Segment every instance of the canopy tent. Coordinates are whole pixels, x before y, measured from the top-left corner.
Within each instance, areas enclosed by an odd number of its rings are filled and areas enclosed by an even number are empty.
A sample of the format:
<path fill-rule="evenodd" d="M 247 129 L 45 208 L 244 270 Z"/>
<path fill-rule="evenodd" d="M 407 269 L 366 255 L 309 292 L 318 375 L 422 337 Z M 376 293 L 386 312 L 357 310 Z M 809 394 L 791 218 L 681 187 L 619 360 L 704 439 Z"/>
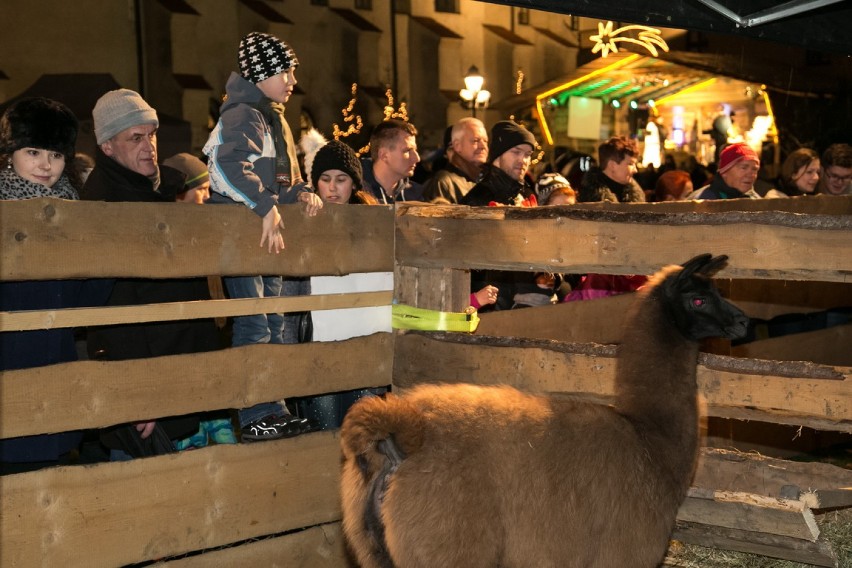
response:
<path fill-rule="evenodd" d="M 542 10 L 558 13 L 671 28 L 678 28 L 722 34 L 733 34 L 794 45 L 814 50 L 834 52 L 844 55 L 852 54 L 852 35 L 849 28 L 852 23 L 852 2 L 839 0 L 792 0 L 785 2 L 765 0 L 625 0 L 604 3 L 579 0 L 489 0 L 495 3 Z"/>

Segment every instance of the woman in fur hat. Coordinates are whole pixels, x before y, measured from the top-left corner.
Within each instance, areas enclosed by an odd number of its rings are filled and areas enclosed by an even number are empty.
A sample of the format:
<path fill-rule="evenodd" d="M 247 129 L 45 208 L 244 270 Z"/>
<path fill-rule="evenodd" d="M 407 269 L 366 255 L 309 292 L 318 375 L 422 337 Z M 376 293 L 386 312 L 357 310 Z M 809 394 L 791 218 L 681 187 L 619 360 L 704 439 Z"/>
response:
<path fill-rule="evenodd" d="M 0 121 L 0 195 L 3 200 L 20 200 L 44 197 L 78 200 L 79 179 L 73 166 L 78 123 L 72 112 L 59 102 L 44 98 L 27 98 L 16 102 L 6 110 Z M 49 281 L 0 282 L 0 311 L 47 310 L 103 304 L 109 292 L 109 283 L 95 280 L 55 280 Z M 73 328 L 55 329 L 0 333 L 0 371 L 38 367 L 77 360 Z M 23 472 L 69 461 L 82 438 L 81 431 L 0 440 L 0 474 Z"/>
<path fill-rule="evenodd" d="M 27 199 L 42 197 L 53 197 L 77 200 L 81 183 L 74 164 L 75 148 L 78 126 L 77 118 L 64 104 L 45 98 L 26 98 L 18 101 L 8 108 L 0 121 L 0 163 L 4 166 L 0 174 L 0 199 L 6 200 Z"/>

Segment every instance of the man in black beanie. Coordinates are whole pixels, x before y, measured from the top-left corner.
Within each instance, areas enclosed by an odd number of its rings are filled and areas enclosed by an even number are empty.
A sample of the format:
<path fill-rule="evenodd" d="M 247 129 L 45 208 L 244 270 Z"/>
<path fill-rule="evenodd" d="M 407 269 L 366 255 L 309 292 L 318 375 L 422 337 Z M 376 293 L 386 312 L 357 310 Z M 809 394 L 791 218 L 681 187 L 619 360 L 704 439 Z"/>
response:
<path fill-rule="evenodd" d="M 460 201 L 461 205 L 482 206 L 492 203 L 500 205 L 522 205 L 533 193 L 532 187 L 527 183 L 525 176 L 529 168 L 536 143 L 534 136 L 526 128 L 512 121 L 499 121 L 492 127 L 490 141 L 488 160 L 484 167 L 482 178 Z"/>

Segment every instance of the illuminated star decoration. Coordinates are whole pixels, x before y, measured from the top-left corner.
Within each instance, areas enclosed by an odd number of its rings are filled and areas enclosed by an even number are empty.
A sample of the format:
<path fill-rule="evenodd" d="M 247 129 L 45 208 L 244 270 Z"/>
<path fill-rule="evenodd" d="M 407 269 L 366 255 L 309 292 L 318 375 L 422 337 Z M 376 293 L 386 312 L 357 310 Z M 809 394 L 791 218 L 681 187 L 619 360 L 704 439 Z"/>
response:
<path fill-rule="evenodd" d="M 665 52 L 669 51 L 668 45 L 660 35 L 660 29 L 639 25 L 629 25 L 613 30 L 613 22 L 608 20 L 606 24 L 598 22 L 598 34 L 589 37 L 595 43 L 591 53 L 601 52 L 601 56 L 605 58 L 611 52 L 616 54 L 619 50 L 615 42 L 633 43 L 645 48 L 654 56 L 658 55 L 658 48 Z M 638 38 L 628 37 L 619 37 L 622 33 L 639 30 Z"/>
<path fill-rule="evenodd" d="M 363 126 L 363 122 L 361 116 L 353 113 L 354 106 L 357 98 L 357 83 L 353 83 L 351 89 L 351 98 L 347 106 L 341 110 L 344 123 L 350 123 L 345 131 L 340 129 L 337 123 L 333 123 L 333 134 L 335 141 L 360 132 Z"/>

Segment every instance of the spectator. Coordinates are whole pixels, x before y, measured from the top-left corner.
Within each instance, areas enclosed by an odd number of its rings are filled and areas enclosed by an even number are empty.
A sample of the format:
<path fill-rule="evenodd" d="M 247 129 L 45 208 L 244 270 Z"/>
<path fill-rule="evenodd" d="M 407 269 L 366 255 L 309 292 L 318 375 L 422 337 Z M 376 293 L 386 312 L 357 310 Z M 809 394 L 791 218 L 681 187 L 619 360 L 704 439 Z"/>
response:
<path fill-rule="evenodd" d="M 655 186 L 654 195 L 654 201 L 660 202 L 669 201 L 682 201 L 694 190 L 690 176 L 687 172 L 680 170 L 671 170 L 663 173 L 658 179 Z"/>
<path fill-rule="evenodd" d="M 505 120 L 495 123 L 491 131 L 489 155 L 480 180 L 459 202 L 464 205 L 476 206 L 495 205 L 522 205 L 525 200 L 529 201 L 534 192 L 525 179 L 531 163 L 533 152 L 536 146 L 536 141 L 532 133 L 522 126 L 512 121 Z"/>
<path fill-rule="evenodd" d="M 176 202 L 195 204 L 204 204 L 210 198 L 210 188 L 209 174 L 206 164 L 196 157 L 188 153 L 179 153 L 163 161 L 163 165 L 176 169 L 186 176 L 183 187 L 176 195 Z M 190 437 L 174 441 L 175 449 L 182 450 L 205 447 L 212 441 L 217 444 L 233 444 L 237 442 L 228 411 L 213 411 L 202 414 L 198 431 Z M 220 276 L 210 276 L 203 280 L 207 283 L 210 299 L 224 299 L 222 280 Z M 221 330 L 225 324 L 225 318 L 216 318 L 216 326 Z M 204 287 L 200 281 L 199 286 Z"/>
<path fill-rule="evenodd" d="M 450 203 L 458 203 L 470 190 L 475 184 L 481 173 L 482 166 L 486 163 L 488 155 L 488 136 L 482 122 L 478 118 L 466 117 L 460 120 L 452 127 L 451 144 L 448 163 L 440 170 L 434 173 L 424 186 L 424 198 L 430 200 L 445 200 Z"/>
<path fill-rule="evenodd" d="M 822 171 L 820 189 L 820 193 L 831 195 L 852 195 L 852 145 L 840 143 L 830 145 L 823 154 L 821 161 Z"/>
<path fill-rule="evenodd" d="M 552 173 L 546 173 L 541 176 L 536 184 L 536 190 L 537 200 L 543 205 L 574 205 L 576 202 L 576 194 L 567 179 L 558 174 Z"/>
<path fill-rule="evenodd" d="M 328 142 L 313 135 L 302 137 L 301 145 L 305 153 L 305 164 L 306 174 L 324 202 L 330 205 L 373 204 L 378 203 L 373 196 L 363 191 L 362 166 L 355 152 L 344 143 L 336 140 Z M 391 332 L 391 306 L 316 311 L 312 313 L 313 325 L 313 341 L 334 341 L 381 332 Z M 306 398 L 297 403 L 303 417 L 313 421 L 322 429 L 339 428 L 347 410 L 355 401 L 364 396 L 384 394 L 385 388 L 358 390 Z M 333 294 L 393 289 L 393 272 L 378 273 L 355 273 L 342 276 L 327 276 L 311 277 L 309 294 Z"/>
<path fill-rule="evenodd" d="M 611 138 L 600 145 L 598 149 L 600 167 L 594 167 L 587 172 L 582 181 L 579 194 L 579 202 L 645 202 L 645 194 L 632 177 L 636 173 L 637 145 L 635 141 L 623 136 Z M 630 290 L 634 290 L 648 279 L 641 275 L 621 275 L 587 274 L 582 276 L 570 275 L 565 279 L 575 283 L 570 293 L 565 296 L 564 301 L 584 300 L 622 293 Z"/>
<path fill-rule="evenodd" d="M 691 193 L 686 199 L 706 199 L 711 200 L 741 198 L 759 199 L 760 195 L 753 188 L 760 166 L 760 160 L 756 152 L 745 143 L 736 143 L 728 146 L 721 152 L 718 170 L 709 184 Z"/>
<path fill-rule="evenodd" d="M 204 204 L 210 197 L 210 181 L 207 166 L 199 158 L 187 153 L 179 153 L 163 161 L 163 165 L 178 170 L 186 176 L 183 188 L 176 194 L 176 201 L 197 204 Z"/>
<path fill-rule="evenodd" d="M 790 154 L 781 166 L 781 174 L 777 188 L 787 196 L 791 197 L 805 195 L 815 195 L 820 177 L 820 160 L 818 155 L 815 151 L 808 148 L 799 148 Z"/>
<path fill-rule="evenodd" d="M 54 100 L 43 98 L 25 98 L 15 102 L 7 108 L 0 122 L 0 200 L 21 200 L 48 197 L 72 200 L 78 200 L 79 180 L 75 170 L 75 146 L 78 130 L 78 120 L 66 106 Z M 76 307 L 101 303 L 99 296 L 109 292 L 93 282 L 78 280 L 0 282 L 0 311 L 47 310 Z M 38 367 L 77 360 L 74 332 L 71 328 L 0 333 L 0 371 Z M 23 472 L 70 461 L 83 436 L 80 431 L 0 439 L 0 474 Z"/>
<path fill-rule="evenodd" d="M 226 84 L 227 99 L 222 106 L 220 117 L 203 150 L 209 158 L 208 166 L 211 184 L 211 203 L 243 203 L 263 219 L 260 246 L 277 253 L 284 247 L 277 204 L 306 203 L 307 215 L 316 215 L 323 203 L 303 182 L 296 155 L 295 143 L 284 114 L 284 105 L 289 99 L 297 82 L 295 76 L 298 61 L 292 48 L 277 37 L 252 31 L 241 40 L 238 53 L 240 74 L 232 72 Z M 258 404 L 238 411 L 242 441 L 271 440 L 300 434 L 308 428 L 307 422 L 290 414 L 284 404 L 278 401 Z M 235 317 L 233 323 L 232 346 L 267 343 L 283 344 L 285 320 L 282 313 Z M 285 295 L 283 278 L 277 275 L 224 278 L 225 286 L 231 298 L 259 298 Z"/>
<path fill-rule="evenodd" d="M 381 204 L 389 204 L 405 201 L 424 201 L 423 186 L 409 180 L 420 160 L 416 140 L 417 130 L 411 123 L 395 119 L 389 119 L 374 127 L 370 140 L 370 157 L 362 160 L 365 189 Z"/>
<path fill-rule="evenodd" d="M 159 123 L 156 111 L 133 90 L 121 89 L 107 92 L 97 101 L 93 111 L 94 129 L 98 146 L 95 158 L 95 166 L 83 187 L 83 198 L 113 202 L 173 202 L 184 184 L 185 174 L 166 166 L 159 167 L 157 163 L 157 131 Z M 88 335 L 88 350 L 90 359 L 123 360 L 214 350 L 220 347 L 219 335 L 211 319 L 104 326 L 90 329 Z M 100 441 L 111 450 L 111 460 L 121 460 L 174 450 L 170 442 L 190 435 L 198 429 L 199 417 L 193 415 L 119 426 L 103 430 Z M 122 278 L 116 281 L 107 302 L 110 306 L 192 301 L 209 298 L 206 281 L 173 279 L 151 280 Z"/>
<path fill-rule="evenodd" d="M 632 178 L 637 171 L 636 165 L 638 153 L 638 148 L 635 141 L 623 136 L 611 138 L 600 145 L 598 149 L 598 159 L 600 166 L 591 168 L 584 176 L 579 191 L 578 202 L 597 202 L 601 201 L 618 202 L 645 202 L 645 195 L 642 189 Z"/>

